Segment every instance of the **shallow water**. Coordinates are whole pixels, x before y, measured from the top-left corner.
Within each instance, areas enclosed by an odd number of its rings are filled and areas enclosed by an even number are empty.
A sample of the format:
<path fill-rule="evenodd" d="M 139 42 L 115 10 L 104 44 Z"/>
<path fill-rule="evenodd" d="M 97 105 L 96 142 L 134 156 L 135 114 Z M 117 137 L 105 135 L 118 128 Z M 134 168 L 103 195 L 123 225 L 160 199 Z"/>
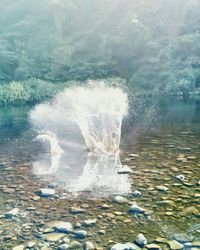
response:
<path fill-rule="evenodd" d="M 119 183 L 121 179 L 112 180 L 109 176 L 115 173 L 107 168 L 100 174 L 98 179 L 106 181 L 101 185 L 84 193 L 76 192 L 68 193 L 63 178 L 69 182 L 74 182 L 83 175 L 85 165 L 88 159 L 82 141 L 77 150 L 79 157 L 78 161 L 75 153 L 71 151 L 69 159 L 64 159 L 63 163 L 70 165 L 68 169 L 64 167 L 60 175 L 49 175 L 39 176 L 33 173 L 33 163 L 43 153 L 43 149 L 34 139 L 36 134 L 29 121 L 29 112 L 31 107 L 0 108 L 0 215 L 10 210 L 14 207 L 18 207 L 22 214 L 19 220 L 9 221 L 0 218 L 0 242 L 1 249 L 11 249 L 10 247 L 21 243 L 25 243 L 33 239 L 37 242 L 43 242 L 39 236 L 48 221 L 57 220 L 66 220 L 75 223 L 90 218 L 97 218 L 96 228 L 88 228 L 89 240 L 104 249 L 108 249 L 115 241 L 122 242 L 133 241 L 138 233 L 143 232 L 151 243 L 158 237 L 164 237 L 171 240 L 175 233 L 186 233 L 196 241 L 200 239 L 200 185 L 198 185 L 200 178 L 200 99 L 170 99 L 166 97 L 158 100 L 151 100 L 144 102 L 133 101 L 134 109 L 131 110 L 129 117 L 124 119 L 120 157 L 122 163 L 127 165 L 135 172 L 124 183 L 130 183 L 132 191 L 137 190 L 141 191 L 142 195 L 136 199 L 130 194 L 126 195 L 130 202 L 136 201 L 142 207 L 146 209 L 146 214 L 134 216 L 129 213 L 129 204 L 120 205 L 113 202 L 114 193 L 120 193 Z M 59 181 L 60 185 L 56 190 L 56 195 L 55 199 L 35 198 L 38 190 Z M 70 207 L 81 207 L 87 210 L 87 213 L 76 215 L 70 213 Z M 174 177 L 181 174 L 187 178 L 183 182 Z M 167 191 L 160 191 L 160 186 L 168 187 Z M 102 204 L 109 204 L 107 209 L 102 208 Z M 7 235 L 12 236 L 10 240 L 4 240 Z M 26 227 L 30 222 L 31 228 Z M 70 143 L 67 148 L 70 152 Z M 93 162 L 89 160 L 90 166 Z"/>

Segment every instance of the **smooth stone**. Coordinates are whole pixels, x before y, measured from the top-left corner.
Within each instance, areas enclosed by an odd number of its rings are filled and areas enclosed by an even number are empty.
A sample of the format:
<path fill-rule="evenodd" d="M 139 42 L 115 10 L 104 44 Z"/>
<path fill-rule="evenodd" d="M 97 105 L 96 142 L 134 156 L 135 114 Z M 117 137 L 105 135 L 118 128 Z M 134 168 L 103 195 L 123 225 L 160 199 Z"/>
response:
<path fill-rule="evenodd" d="M 83 225 L 87 227 L 93 226 L 96 225 L 97 220 L 95 219 L 91 219 L 87 220 L 84 220 Z"/>
<path fill-rule="evenodd" d="M 13 194 L 17 191 L 13 188 L 6 188 L 2 190 L 4 193 L 11 194 Z"/>
<path fill-rule="evenodd" d="M 179 180 L 184 181 L 186 179 L 184 175 L 180 174 L 182 175 L 177 175 L 175 178 Z"/>
<path fill-rule="evenodd" d="M 14 247 L 13 246 L 12 250 L 24 250 L 25 248 L 25 246 L 23 245 L 19 245 Z"/>
<path fill-rule="evenodd" d="M 36 244 L 36 243 L 32 241 L 33 242 L 29 242 L 27 246 L 29 248 L 33 248 Z"/>
<path fill-rule="evenodd" d="M 152 250 L 157 250 L 161 249 L 159 245 L 155 244 L 149 244 L 145 245 L 146 248 Z"/>
<path fill-rule="evenodd" d="M 168 188 L 165 186 L 156 186 L 156 189 L 159 191 L 164 192 L 168 191 Z"/>
<path fill-rule="evenodd" d="M 58 247 L 58 250 L 65 250 L 69 249 L 70 246 L 66 243 L 61 245 Z"/>
<path fill-rule="evenodd" d="M 13 219 L 11 218 L 16 217 L 19 213 L 19 208 L 15 208 L 10 211 L 4 214 L 5 218 L 9 219 Z"/>
<path fill-rule="evenodd" d="M 123 244 L 121 243 L 117 243 L 111 247 L 111 250 L 140 250 L 142 249 L 133 243 L 127 243 Z"/>
<path fill-rule="evenodd" d="M 130 212 L 133 213 L 144 213 L 145 211 L 145 209 L 139 206 L 135 203 L 133 203 L 130 208 Z"/>
<path fill-rule="evenodd" d="M 77 230 L 79 231 L 74 231 L 74 233 L 77 238 L 81 238 L 82 239 L 86 237 L 87 235 L 87 231 L 83 230 Z"/>
<path fill-rule="evenodd" d="M 70 222 L 60 221 L 54 221 L 47 223 L 47 226 L 50 228 L 54 228 L 56 231 L 64 233 L 68 233 L 72 231 L 73 229 L 73 227 L 71 223 Z"/>
<path fill-rule="evenodd" d="M 122 167 L 118 169 L 118 174 L 132 174 L 133 172 L 132 168 L 131 170 L 127 165 L 126 165 L 122 166 Z"/>
<path fill-rule="evenodd" d="M 173 241 L 169 241 L 167 242 L 171 250 L 180 250 L 184 248 L 184 245 L 176 241 L 177 240 L 171 240 Z"/>
<path fill-rule="evenodd" d="M 43 188 L 45 189 L 40 189 L 40 193 L 39 191 L 40 195 L 40 196 L 45 197 L 54 196 L 55 194 L 55 190 L 50 188 Z"/>
<path fill-rule="evenodd" d="M 182 214 L 186 215 L 189 214 L 194 214 L 195 215 L 199 213 L 198 209 L 195 207 L 189 207 L 185 208 L 182 212 Z"/>
<path fill-rule="evenodd" d="M 92 242 L 86 241 L 88 242 L 85 242 L 83 247 L 84 249 L 85 250 L 94 250 L 95 248 L 95 247 Z"/>
<path fill-rule="evenodd" d="M 125 204 L 129 203 L 129 200 L 121 196 L 115 196 L 113 200 L 115 200 L 113 201 L 119 204 Z"/>
<path fill-rule="evenodd" d="M 70 249 L 82 249 L 82 247 L 81 243 L 80 243 L 76 241 L 72 241 L 69 246 Z"/>
<path fill-rule="evenodd" d="M 141 233 L 137 235 L 136 239 L 136 243 L 138 243 L 139 245 L 143 245 L 142 246 L 147 244 L 147 240 L 143 234 Z"/>
<path fill-rule="evenodd" d="M 175 204 L 175 202 L 171 200 L 165 200 L 157 202 L 158 205 L 170 206 L 174 206 Z"/>
<path fill-rule="evenodd" d="M 200 248 L 200 241 L 195 241 L 197 242 L 193 242 L 192 245 L 193 247 Z"/>
<path fill-rule="evenodd" d="M 44 237 L 45 240 L 51 242 L 57 242 L 58 241 L 66 235 L 63 233 L 49 233 L 51 234 L 46 234 Z"/>
<path fill-rule="evenodd" d="M 136 190 L 131 194 L 135 197 L 137 197 L 141 196 L 141 192 L 137 190 Z"/>
<path fill-rule="evenodd" d="M 70 213 L 75 214 L 81 214 L 86 212 L 87 211 L 81 208 L 71 207 L 70 209 Z"/>
<path fill-rule="evenodd" d="M 181 243 L 184 243 L 192 241 L 191 240 L 191 238 L 186 234 L 175 234 L 174 237 L 175 240 Z"/>

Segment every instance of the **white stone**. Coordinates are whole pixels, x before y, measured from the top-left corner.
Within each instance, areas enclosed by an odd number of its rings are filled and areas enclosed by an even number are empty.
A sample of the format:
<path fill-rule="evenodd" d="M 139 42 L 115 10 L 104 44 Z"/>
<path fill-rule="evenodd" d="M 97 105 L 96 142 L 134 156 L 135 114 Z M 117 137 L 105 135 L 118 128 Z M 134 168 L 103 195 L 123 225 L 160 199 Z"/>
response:
<path fill-rule="evenodd" d="M 136 242 L 140 245 L 146 245 L 147 244 L 147 240 L 143 234 L 141 233 L 139 234 L 138 234 L 136 238 Z"/>

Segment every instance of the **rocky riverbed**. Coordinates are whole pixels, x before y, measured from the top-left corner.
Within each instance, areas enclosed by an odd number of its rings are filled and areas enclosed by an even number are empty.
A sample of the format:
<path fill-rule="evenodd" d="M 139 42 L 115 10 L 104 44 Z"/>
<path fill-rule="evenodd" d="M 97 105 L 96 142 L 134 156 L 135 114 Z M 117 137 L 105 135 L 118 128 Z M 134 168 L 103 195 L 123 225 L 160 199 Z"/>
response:
<path fill-rule="evenodd" d="M 170 131 L 164 129 L 139 138 L 137 144 L 130 144 L 122 145 L 121 156 L 121 161 L 133 171 L 128 174 L 132 184 L 130 194 L 119 194 L 97 197 L 91 192 L 69 194 L 62 185 L 55 183 L 54 176 L 47 176 L 45 180 L 32 174 L 32 165 L 29 153 L 17 154 L 0 154 L 0 249 L 5 250 L 39 249 L 44 250 L 56 249 L 60 250 L 69 249 L 110 249 L 114 250 L 129 249 L 139 250 L 144 249 L 156 250 L 163 249 L 180 250 L 184 248 L 194 250 L 200 249 L 200 132 L 188 130 Z"/>

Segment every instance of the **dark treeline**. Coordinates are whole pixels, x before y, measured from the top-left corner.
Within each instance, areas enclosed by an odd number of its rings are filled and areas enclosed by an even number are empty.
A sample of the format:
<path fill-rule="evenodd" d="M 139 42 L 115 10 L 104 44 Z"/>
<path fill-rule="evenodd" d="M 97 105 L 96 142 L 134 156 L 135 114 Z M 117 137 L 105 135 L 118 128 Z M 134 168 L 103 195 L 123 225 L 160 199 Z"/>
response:
<path fill-rule="evenodd" d="M 1 87 L 0 92 L 5 88 L 20 92 L 19 87 L 33 86 L 29 81 L 35 82 L 34 88 L 38 88 L 35 79 L 39 79 L 39 87 L 43 81 L 58 83 L 74 80 L 98 79 L 102 78 L 119 77 L 127 80 L 127 84 L 137 92 L 151 93 L 156 92 L 171 94 L 179 92 L 186 93 L 197 91 L 200 86 L 200 0 L 116 0 L 15 0 L 0 0 L 0 79 Z M 6 94 L 0 94 L 0 102 Z M 24 82 L 18 86 L 16 82 Z M 11 81 L 15 82 L 10 86 Z M 50 87 L 46 86 L 45 91 Z"/>

